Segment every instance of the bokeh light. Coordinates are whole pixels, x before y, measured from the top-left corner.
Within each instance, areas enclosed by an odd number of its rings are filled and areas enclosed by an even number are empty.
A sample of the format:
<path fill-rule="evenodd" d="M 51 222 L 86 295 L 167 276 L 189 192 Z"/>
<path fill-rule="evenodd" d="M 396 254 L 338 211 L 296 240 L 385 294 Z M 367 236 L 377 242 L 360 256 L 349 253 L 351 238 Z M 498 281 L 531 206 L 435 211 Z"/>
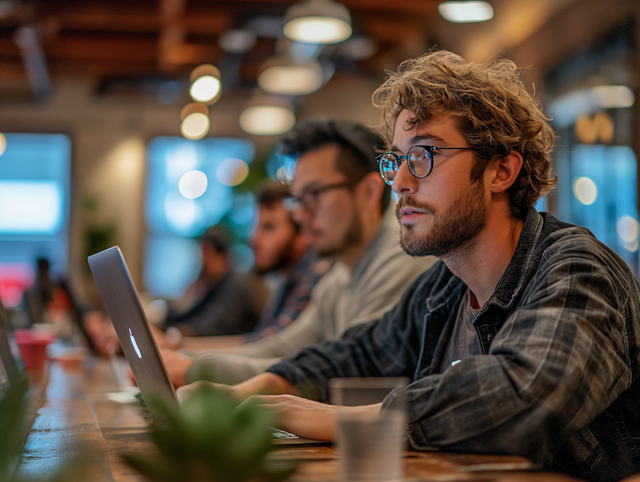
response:
<path fill-rule="evenodd" d="M 587 205 L 589 205 L 596 201 L 597 195 L 597 188 L 595 183 L 590 179 L 586 177 L 580 177 L 575 180 L 573 184 L 573 190 L 574 194 L 580 203 Z"/>
<path fill-rule="evenodd" d="M 208 182 L 206 175 L 202 171 L 196 170 L 191 170 L 182 175 L 179 182 L 179 192 L 186 198 L 191 199 L 195 199 L 203 195 L 207 188 Z"/>
<path fill-rule="evenodd" d="M 239 119 L 240 126 L 247 133 L 258 135 L 273 135 L 282 134 L 290 130 L 295 124 L 295 116 L 293 112 L 285 107 L 277 106 L 268 106 L 262 105 L 249 107 L 242 112 Z"/>
<path fill-rule="evenodd" d="M 630 215 L 624 215 L 617 220 L 616 227 L 617 233 L 623 247 L 629 251 L 634 252 L 638 250 L 638 236 L 639 232 L 638 221 Z"/>
<path fill-rule="evenodd" d="M 633 92 L 629 87 L 622 85 L 603 85 L 594 87 L 591 90 L 592 94 L 600 107 L 609 109 L 614 108 L 624 108 L 631 107 L 635 101 L 635 96 Z"/>
<path fill-rule="evenodd" d="M 489 20 L 493 18 L 494 12 L 492 6 L 488 3 L 484 1 L 451 1 L 442 3 L 438 6 L 438 10 L 442 17 L 451 22 L 456 23 L 466 23 L 481 22 Z"/>
<path fill-rule="evenodd" d="M 264 70 L 258 77 L 258 85 L 265 91 L 270 93 L 286 95 L 304 95 L 314 92 L 322 87 L 323 79 L 322 70 L 320 66 L 316 64 L 302 64 L 300 65 L 274 65 Z"/>
<path fill-rule="evenodd" d="M 237 158 L 231 158 L 221 161 L 216 170 L 216 179 L 222 184 L 229 186 L 236 186 L 243 182 L 246 178 L 249 172 L 249 168 L 246 162 Z"/>
<path fill-rule="evenodd" d="M 203 137 L 208 133 L 210 125 L 210 121 L 208 116 L 200 112 L 194 112 L 194 113 L 187 115 L 182 122 L 181 127 L 181 134 L 188 139 L 195 140 L 201 139 Z"/>
<path fill-rule="evenodd" d="M 208 103 L 215 99 L 219 94 L 221 90 L 221 84 L 219 79 L 209 75 L 203 75 L 193 82 L 190 88 L 190 95 L 196 102 Z"/>
<path fill-rule="evenodd" d="M 350 37 L 352 33 L 352 29 L 348 22 L 342 19 L 332 17 L 312 16 L 306 16 L 293 19 L 286 24 L 283 31 L 285 36 L 291 40 L 310 43 L 327 44 L 335 43 L 343 41 Z"/>

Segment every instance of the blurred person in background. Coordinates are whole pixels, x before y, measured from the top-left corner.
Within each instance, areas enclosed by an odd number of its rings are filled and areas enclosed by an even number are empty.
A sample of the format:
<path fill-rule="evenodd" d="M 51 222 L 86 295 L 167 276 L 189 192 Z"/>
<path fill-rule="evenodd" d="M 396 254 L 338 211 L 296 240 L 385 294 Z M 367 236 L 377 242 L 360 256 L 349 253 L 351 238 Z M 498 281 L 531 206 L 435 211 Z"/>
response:
<path fill-rule="evenodd" d="M 28 317 L 31 324 L 38 324 L 49 322 L 46 315 L 47 311 L 47 307 L 54 299 L 54 294 L 55 284 L 52 280 L 50 274 L 50 264 L 47 258 L 37 258 L 37 272 L 36 279 L 32 287 L 24 293 L 23 302 L 24 309 Z"/>
<path fill-rule="evenodd" d="M 422 272 L 436 261 L 433 257 L 412 259 L 403 252 L 398 243 L 399 229 L 390 200 L 390 191 L 381 178 L 375 160 L 375 147 L 382 145 L 382 139 L 366 127 L 347 121 L 309 121 L 301 124 L 283 140 L 282 153 L 298 157 L 291 187 L 293 204 L 297 205 L 294 216 L 317 255 L 333 258 L 337 262 L 313 290 L 310 303 L 294 322 L 279 332 L 257 341 L 240 346 L 198 353 L 193 357 L 178 352 L 163 350 L 162 354 L 171 380 L 176 386 L 201 378 L 223 383 L 237 383 L 260 373 L 279 360 L 308 346 L 337 338 L 348 328 L 377 319 L 397 302 L 403 290 Z"/>
<path fill-rule="evenodd" d="M 247 275 L 235 272 L 230 267 L 228 255 L 228 242 L 217 227 L 206 229 L 200 240 L 202 259 L 202 267 L 198 278 L 188 287 L 180 300 L 169 304 L 169 310 L 164 320 L 165 328 L 174 327 L 178 329 L 182 336 L 212 336 L 241 334 L 252 331 L 258 323 L 261 311 L 259 285 Z"/>
<path fill-rule="evenodd" d="M 254 329 L 260 318 L 264 288 L 261 283 L 244 274 L 237 273 L 231 269 L 229 265 L 227 240 L 216 227 L 207 229 L 200 239 L 202 266 L 197 279 L 188 287 L 180 300 L 169 303 L 169 308 L 166 314 L 155 321 L 167 330 L 173 329 L 173 337 L 235 335 L 250 332 Z M 99 351 L 104 354 L 114 351 L 119 345 L 117 336 L 109 319 L 104 313 L 94 310 L 84 316 L 84 324 Z M 153 329 L 161 338 L 160 329 Z"/>
<path fill-rule="evenodd" d="M 232 336 L 198 337 L 162 336 L 162 333 L 154 332 L 158 345 L 163 348 L 213 349 L 240 345 L 273 335 L 287 326 L 304 310 L 310 300 L 311 290 L 332 265 L 329 261 L 319 259 L 309 247 L 308 239 L 302 234 L 299 224 L 293 220 L 291 211 L 284 206 L 283 202 L 290 197 L 289 187 L 281 183 L 267 181 L 259 189 L 256 195 L 258 212 L 256 229 L 251 239 L 251 244 L 254 256 L 254 269 L 257 274 L 269 276 L 275 286 L 264 307 L 259 322 L 253 332 Z"/>

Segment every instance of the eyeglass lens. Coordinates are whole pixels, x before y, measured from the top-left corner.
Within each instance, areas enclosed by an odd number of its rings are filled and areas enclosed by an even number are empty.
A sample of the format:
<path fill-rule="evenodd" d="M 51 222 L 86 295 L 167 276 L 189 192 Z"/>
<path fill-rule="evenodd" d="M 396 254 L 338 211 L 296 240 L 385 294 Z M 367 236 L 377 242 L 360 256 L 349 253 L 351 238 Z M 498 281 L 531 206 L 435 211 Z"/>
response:
<path fill-rule="evenodd" d="M 409 168 L 413 175 L 420 178 L 424 178 L 430 173 L 431 167 L 431 157 L 429 151 L 423 147 L 419 146 L 415 146 L 409 149 L 406 157 Z M 380 159 L 380 171 L 383 178 L 387 184 L 391 184 L 395 178 L 400 164 L 399 157 L 392 153 L 385 153 Z"/>
<path fill-rule="evenodd" d="M 414 146 L 408 151 L 407 158 L 410 169 L 416 177 L 423 178 L 429 174 L 431 169 L 431 156 L 429 151 L 423 147 L 419 146 Z"/>

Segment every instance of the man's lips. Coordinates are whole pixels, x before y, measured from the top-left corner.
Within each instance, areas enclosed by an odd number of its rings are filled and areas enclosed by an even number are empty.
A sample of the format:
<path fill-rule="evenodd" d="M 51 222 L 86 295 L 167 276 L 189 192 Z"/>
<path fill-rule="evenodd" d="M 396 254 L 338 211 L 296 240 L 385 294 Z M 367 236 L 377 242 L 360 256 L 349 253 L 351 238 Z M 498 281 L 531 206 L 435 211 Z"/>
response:
<path fill-rule="evenodd" d="M 428 214 L 426 210 L 408 206 L 406 206 L 401 208 L 400 212 L 400 216 L 403 218 L 406 216 L 425 214 Z"/>
<path fill-rule="evenodd" d="M 430 214 L 426 209 L 422 208 L 415 207 L 407 205 L 403 205 L 397 213 L 399 223 L 409 223 L 417 221 L 425 216 Z"/>

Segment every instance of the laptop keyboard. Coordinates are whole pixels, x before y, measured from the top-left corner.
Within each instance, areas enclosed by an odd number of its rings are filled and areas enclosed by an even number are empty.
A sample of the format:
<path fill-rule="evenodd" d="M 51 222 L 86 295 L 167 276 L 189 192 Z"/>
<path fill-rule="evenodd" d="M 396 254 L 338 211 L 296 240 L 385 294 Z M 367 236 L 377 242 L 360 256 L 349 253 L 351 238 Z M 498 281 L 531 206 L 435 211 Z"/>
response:
<path fill-rule="evenodd" d="M 270 427 L 270 428 L 272 432 L 272 438 L 275 439 L 292 439 L 299 438 L 298 436 L 280 429 L 278 429 L 274 427 Z"/>

